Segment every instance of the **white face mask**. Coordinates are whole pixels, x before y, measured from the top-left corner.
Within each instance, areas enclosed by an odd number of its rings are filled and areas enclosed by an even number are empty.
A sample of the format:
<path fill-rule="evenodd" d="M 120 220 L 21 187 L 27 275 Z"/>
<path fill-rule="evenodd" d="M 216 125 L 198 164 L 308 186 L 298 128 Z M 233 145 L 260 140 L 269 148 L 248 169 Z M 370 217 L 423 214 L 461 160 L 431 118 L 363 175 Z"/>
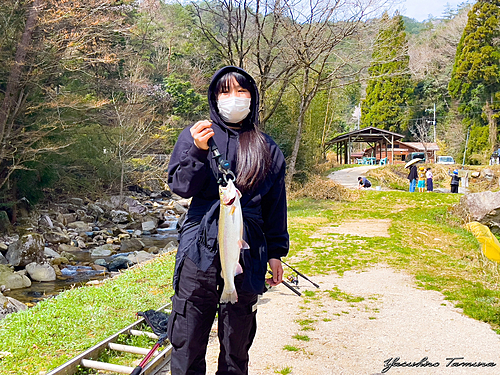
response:
<path fill-rule="evenodd" d="M 231 97 L 218 100 L 218 107 L 220 115 L 223 120 L 228 123 L 238 123 L 245 119 L 250 112 L 250 108 L 251 98 L 245 98 L 233 96 Z"/>

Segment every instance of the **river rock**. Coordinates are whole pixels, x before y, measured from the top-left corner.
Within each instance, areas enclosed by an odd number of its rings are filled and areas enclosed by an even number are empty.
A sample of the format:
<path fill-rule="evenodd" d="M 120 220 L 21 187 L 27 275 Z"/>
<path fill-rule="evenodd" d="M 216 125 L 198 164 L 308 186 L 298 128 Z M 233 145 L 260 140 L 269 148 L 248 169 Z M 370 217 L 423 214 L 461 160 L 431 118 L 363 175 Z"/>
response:
<path fill-rule="evenodd" d="M 92 264 L 92 269 L 99 272 L 103 272 L 104 273 L 108 271 L 106 266 L 104 266 L 96 264 Z"/>
<path fill-rule="evenodd" d="M 468 194 L 461 197 L 459 204 L 459 207 L 463 210 L 465 216 L 475 221 L 477 221 L 489 227 L 493 233 L 500 233 L 500 192 L 495 192 L 488 191 L 484 192 Z"/>
<path fill-rule="evenodd" d="M 47 242 L 54 244 L 65 243 L 69 243 L 70 239 L 68 235 L 62 232 L 54 231 L 49 231 L 44 233 L 44 237 Z"/>
<path fill-rule="evenodd" d="M 164 253 L 168 253 L 174 251 L 176 251 L 178 247 L 178 242 L 176 241 L 171 241 L 167 243 L 167 244 L 164 248 L 160 249 L 159 253 L 161 254 Z"/>
<path fill-rule="evenodd" d="M 111 272 L 115 272 L 121 269 L 126 269 L 134 265 L 134 263 L 130 261 L 127 257 L 121 256 L 114 258 L 108 265 L 108 270 Z"/>
<path fill-rule="evenodd" d="M 8 263 L 7 259 L 4 256 L 0 251 L 0 265 L 7 265 Z"/>
<path fill-rule="evenodd" d="M 130 214 L 128 212 L 120 210 L 112 210 L 110 213 L 112 222 L 118 224 L 123 223 L 127 223 L 131 221 L 132 221 Z"/>
<path fill-rule="evenodd" d="M 48 258 L 59 258 L 60 256 L 60 254 L 48 247 L 45 247 L 44 250 L 44 256 Z"/>
<path fill-rule="evenodd" d="M 27 310 L 28 308 L 26 305 L 17 300 L 10 297 L 7 297 L 3 296 L 0 292 L 0 320 L 4 318 L 5 318 L 5 316 L 11 313 L 14 313 Z"/>
<path fill-rule="evenodd" d="M 120 242 L 126 239 L 130 239 L 131 237 L 129 233 L 122 233 L 118 234 L 118 239 Z"/>
<path fill-rule="evenodd" d="M 492 180 L 494 177 L 494 173 L 491 169 L 487 168 L 481 171 L 481 175 L 486 179 L 488 180 Z"/>
<path fill-rule="evenodd" d="M 15 272 L 9 267 L 5 265 L 0 265 L 0 285 L 4 285 L 8 289 L 19 289 L 26 288 L 31 286 L 31 280 L 26 276 L 19 273 Z"/>
<path fill-rule="evenodd" d="M 60 257 L 56 258 L 50 260 L 50 262 L 54 267 L 63 264 L 67 264 L 69 263 L 69 259 L 66 257 L 62 255 Z M 70 255 L 74 256 L 73 254 Z"/>
<path fill-rule="evenodd" d="M 71 252 L 80 251 L 80 248 L 71 245 L 65 244 L 60 244 L 58 248 L 58 249 L 61 253 L 64 252 Z"/>
<path fill-rule="evenodd" d="M 77 206 L 83 206 L 84 202 L 83 199 L 74 197 L 69 199 L 69 203 Z"/>
<path fill-rule="evenodd" d="M 68 227 L 68 224 L 76 222 L 78 218 L 76 213 L 68 213 L 62 215 L 63 217 L 63 223 L 65 223 Z"/>
<path fill-rule="evenodd" d="M 186 213 L 189 207 L 191 200 L 192 199 L 181 199 L 179 200 L 178 200 L 173 203 L 173 210 L 179 214 Z"/>
<path fill-rule="evenodd" d="M 123 239 L 121 242 L 120 247 L 120 251 L 125 252 L 129 252 L 142 250 L 143 249 L 145 245 L 144 244 L 141 240 L 136 238 L 131 238 L 133 239 Z"/>
<path fill-rule="evenodd" d="M 51 265 L 46 263 L 40 264 L 34 262 L 27 265 L 26 268 L 27 271 L 32 280 L 43 282 L 48 281 L 54 281 L 56 278 L 56 274 L 54 269 Z"/>
<path fill-rule="evenodd" d="M 108 244 L 104 244 L 104 245 L 94 248 L 91 252 L 91 256 L 94 257 L 105 257 L 109 256 L 115 252 L 119 247 L 118 245 Z"/>
<path fill-rule="evenodd" d="M 103 259 L 98 259 L 93 263 L 96 265 L 107 268 L 108 263 Z"/>
<path fill-rule="evenodd" d="M 127 197 L 123 206 L 129 212 L 133 214 L 137 214 L 142 215 L 147 213 L 147 208 L 138 201 L 132 198 L 128 197 Z"/>
<path fill-rule="evenodd" d="M 46 214 L 42 214 L 39 221 L 39 225 L 42 227 L 53 228 L 54 226 L 53 222 L 50 217 Z"/>
<path fill-rule="evenodd" d="M 44 258 L 44 240 L 41 234 L 33 233 L 24 235 L 17 241 L 9 246 L 6 256 L 6 258 L 11 265 L 18 266 L 25 266 L 32 262 L 41 262 Z"/>
<path fill-rule="evenodd" d="M 152 246 L 148 248 L 147 247 L 146 251 L 151 254 L 158 254 L 160 250 L 157 246 Z"/>
<path fill-rule="evenodd" d="M 6 252 L 8 249 L 8 245 L 3 242 L 0 242 L 0 252 Z"/>
<path fill-rule="evenodd" d="M 6 211 L 0 211 L 0 233 L 9 233 L 12 227 L 11 226 L 9 216 Z"/>
<path fill-rule="evenodd" d="M 75 261 L 77 258 L 78 257 L 74 254 L 64 251 L 65 252 L 61 252 L 61 257 L 66 259 L 69 261 L 65 263 L 68 263 L 70 261 Z"/>
<path fill-rule="evenodd" d="M 63 276 L 62 275 L 62 274 L 61 270 L 58 265 L 52 265 L 53 268 L 55 272 L 56 276 L 57 277 Z"/>
<path fill-rule="evenodd" d="M 82 221 L 76 221 L 72 223 L 68 223 L 68 228 L 74 229 L 75 231 L 79 233 L 82 232 L 89 232 L 93 229 L 92 228 L 89 223 L 85 223 Z"/>
<path fill-rule="evenodd" d="M 157 222 L 153 220 L 149 220 L 149 221 L 142 222 L 142 231 L 145 232 L 150 232 L 155 230 L 157 226 Z"/>
<path fill-rule="evenodd" d="M 82 221 L 86 223 L 93 223 L 95 219 L 94 218 L 93 216 L 87 215 L 87 214 L 84 210 L 80 209 L 76 210 L 78 221 Z"/>
<path fill-rule="evenodd" d="M 127 258 L 133 263 L 136 264 L 140 263 L 153 259 L 155 256 L 145 251 L 138 251 L 131 254 L 129 254 Z"/>
<path fill-rule="evenodd" d="M 89 213 L 99 218 L 100 217 L 104 215 L 104 210 L 96 204 L 91 203 L 88 206 Z"/>

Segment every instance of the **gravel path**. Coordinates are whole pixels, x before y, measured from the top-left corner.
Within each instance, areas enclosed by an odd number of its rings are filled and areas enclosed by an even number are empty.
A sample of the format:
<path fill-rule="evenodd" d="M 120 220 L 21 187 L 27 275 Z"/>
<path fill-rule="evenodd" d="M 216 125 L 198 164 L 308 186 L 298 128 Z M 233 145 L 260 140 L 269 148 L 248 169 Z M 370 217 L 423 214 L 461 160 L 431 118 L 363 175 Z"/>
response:
<path fill-rule="evenodd" d="M 250 374 L 259 375 L 281 373 L 288 368 L 290 374 L 313 375 L 366 375 L 383 373 L 386 361 L 398 357 L 398 363 L 427 361 L 436 367 L 392 367 L 384 372 L 390 374 L 440 375 L 479 374 L 500 375 L 500 336 L 493 332 L 488 325 L 464 316 L 438 292 L 422 290 L 416 287 L 412 277 L 385 266 L 380 265 L 363 272 L 347 272 L 343 277 L 333 274 L 313 278 L 321 287 L 319 290 L 300 281 L 301 291 L 308 290 L 316 292 L 314 297 L 304 299 L 296 296 L 281 285 L 264 294 L 260 301 L 258 311 L 258 331 L 255 342 L 250 351 Z M 217 340 L 214 336 L 208 352 L 208 375 L 216 372 Z M 332 299 L 328 291 L 340 290 L 353 297 L 363 297 L 364 301 L 354 302 Z M 464 363 L 483 362 L 495 367 L 455 367 Z M 297 340 L 294 335 L 308 336 L 310 341 Z M 289 345 L 299 351 L 284 350 L 285 345 Z M 309 320 L 313 321 L 306 325 L 300 325 Z M 454 360 L 447 358 L 464 358 Z"/>
<path fill-rule="evenodd" d="M 347 272 L 341 277 L 335 273 L 314 277 L 313 281 L 320 285 L 320 290 L 300 278 L 301 292 L 309 291 L 315 294 L 303 293 L 303 297 L 298 297 L 283 285 L 273 288 L 262 296 L 258 309 L 258 329 L 255 341 L 250 351 L 249 375 L 293 374 L 308 375 L 367 375 L 384 373 L 389 374 L 420 375 L 487 375 L 500 375 L 500 337 L 488 325 L 465 316 L 438 292 L 425 290 L 417 287 L 412 276 L 380 264 L 365 271 Z M 326 244 L 329 233 L 338 233 L 369 237 L 375 233 L 380 237 L 389 236 L 390 221 L 372 219 L 370 223 L 351 221 L 336 227 L 328 226 L 321 228 L 312 236 Z M 214 374 L 217 366 L 218 345 L 215 326 L 207 355 L 208 374 Z M 414 364 L 410 368 L 403 364 Z"/>

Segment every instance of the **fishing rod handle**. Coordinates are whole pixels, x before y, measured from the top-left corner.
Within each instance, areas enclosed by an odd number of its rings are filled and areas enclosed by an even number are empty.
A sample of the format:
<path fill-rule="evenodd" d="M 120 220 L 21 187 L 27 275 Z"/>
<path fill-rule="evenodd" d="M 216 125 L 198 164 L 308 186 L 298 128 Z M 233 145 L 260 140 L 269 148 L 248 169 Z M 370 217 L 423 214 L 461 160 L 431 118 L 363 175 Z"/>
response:
<path fill-rule="evenodd" d="M 301 296 L 301 293 L 291 286 L 291 285 L 284 281 L 282 281 L 283 285 L 284 285 L 296 294 L 296 295 Z M 272 275 L 273 275 L 272 271 L 268 270 L 268 272 Z"/>
<path fill-rule="evenodd" d="M 300 276 L 302 277 L 311 283 L 317 288 L 320 288 L 320 286 L 301 273 L 294 268 L 292 267 L 282 260 L 281 261 L 281 262 L 291 269 Z"/>

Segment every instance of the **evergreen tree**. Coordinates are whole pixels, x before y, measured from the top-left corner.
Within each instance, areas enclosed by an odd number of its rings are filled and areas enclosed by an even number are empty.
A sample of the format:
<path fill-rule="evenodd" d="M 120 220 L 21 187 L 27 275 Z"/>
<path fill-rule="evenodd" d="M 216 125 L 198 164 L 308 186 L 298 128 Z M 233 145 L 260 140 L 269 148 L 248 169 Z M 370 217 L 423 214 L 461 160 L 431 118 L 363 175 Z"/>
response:
<path fill-rule="evenodd" d="M 408 45 L 403 18 L 400 14 L 390 19 L 386 12 L 382 18 L 383 28 L 379 31 L 372 56 L 372 62 L 369 69 L 370 78 L 366 90 L 366 97 L 362 106 L 362 127 L 372 126 L 396 132 L 404 132 L 407 128 L 407 112 L 406 107 L 412 91 L 411 84 L 411 79 L 408 68 L 409 64 Z"/>
<path fill-rule="evenodd" d="M 500 48 L 498 40 L 500 33 L 499 23 L 500 9 L 500 0 L 479 0 L 473 7 L 468 15 L 468 21 L 457 49 L 452 75 L 448 88 L 452 97 L 460 101 L 459 110 L 465 117 L 465 123 L 471 131 L 471 135 L 476 134 L 479 138 L 471 143 L 470 151 L 477 152 L 494 149 L 496 147 L 498 138 L 497 125 L 498 114 L 494 113 L 500 108 Z"/>

